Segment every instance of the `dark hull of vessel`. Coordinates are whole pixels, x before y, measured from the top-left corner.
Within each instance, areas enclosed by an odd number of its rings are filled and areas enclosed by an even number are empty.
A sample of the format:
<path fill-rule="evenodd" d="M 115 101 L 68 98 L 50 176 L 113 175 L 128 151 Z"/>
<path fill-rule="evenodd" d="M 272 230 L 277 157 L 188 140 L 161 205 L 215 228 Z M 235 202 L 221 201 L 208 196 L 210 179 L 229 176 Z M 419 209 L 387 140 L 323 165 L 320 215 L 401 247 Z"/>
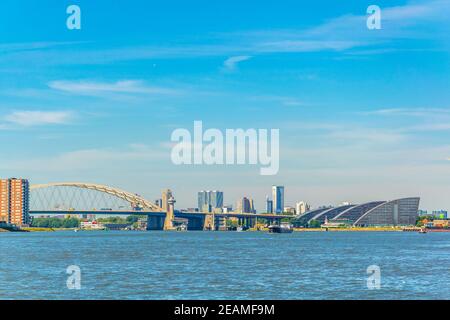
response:
<path fill-rule="evenodd" d="M 293 229 L 289 227 L 274 226 L 270 226 L 269 228 L 269 232 L 272 233 L 292 233 L 293 231 Z"/>

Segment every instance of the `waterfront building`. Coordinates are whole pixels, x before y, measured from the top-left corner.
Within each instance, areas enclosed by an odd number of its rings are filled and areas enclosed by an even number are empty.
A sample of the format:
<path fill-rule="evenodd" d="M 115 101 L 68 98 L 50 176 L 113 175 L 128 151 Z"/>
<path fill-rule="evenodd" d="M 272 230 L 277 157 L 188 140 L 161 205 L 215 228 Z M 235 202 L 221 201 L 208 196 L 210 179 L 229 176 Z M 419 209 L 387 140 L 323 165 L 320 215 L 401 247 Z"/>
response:
<path fill-rule="evenodd" d="M 223 207 L 223 192 L 214 190 L 215 191 L 207 191 L 201 190 L 203 191 L 198 192 L 198 205 L 199 211 L 204 212 L 216 212 Z"/>
<path fill-rule="evenodd" d="M 273 213 L 273 201 L 268 198 L 270 197 L 266 196 L 266 213 Z"/>
<path fill-rule="evenodd" d="M 444 228 L 448 228 L 449 224 L 449 220 L 440 220 L 436 219 L 431 222 L 432 229 L 433 228 L 437 228 L 439 229 Z"/>
<path fill-rule="evenodd" d="M 222 210 L 223 213 L 231 213 L 233 212 L 233 208 L 232 205 L 227 205 L 223 207 Z"/>
<path fill-rule="evenodd" d="M 295 215 L 296 209 L 294 207 L 288 206 L 283 208 L 283 213 L 285 213 Z"/>
<path fill-rule="evenodd" d="M 89 230 L 100 230 L 104 229 L 104 225 L 103 224 L 96 221 L 81 221 L 80 224 L 80 229 Z"/>
<path fill-rule="evenodd" d="M 421 216 L 427 216 L 428 215 L 428 211 L 426 210 L 418 210 L 418 215 Z"/>
<path fill-rule="evenodd" d="M 162 208 L 162 199 L 156 199 L 155 201 L 155 205 L 161 208 Z"/>
<path fill-rule="evenodd" d="M 436 211 L 432 211 L 432 215 L 434 218 L 443 219 L 447 219 L 448 217 L 448 212 L 445 210 L 434 210 Z"/>
<path fill-rule="evenodd" d="M 278 214 L 282 213 L 282 212 L 284 208 L 284 187 L 282 186 L 274 186 L 276 185 L 272 186 L 272 192 L 273 208 L 273 212 Z"/>
<path fill-rule="evenodd" d="M 96 215 L 94 214 L 88 214 L 86 215 L 85 215 L 87 220 L 92 221 L 96 220 Z"/>
<path fill-rule="evenodd" d="M 335 207 L 324 207 L 309 211 L 304 214 L 297 219 L 296 223 L 301 225 L 310 223 L 314 220 L 324 224 L 326 218 L 329 222 L 348 221 L 348 224 L 355 226 L 404 226 L 415 225 L 418 214 L 418 210 L 420 199 L 419 197 L 412 197 L 410 198 L 405 198 L 389 201 L 374 201 L 358 205 L 352 204 Z"/>
<path fill-rule="evenodd" d="M 0 221 L 20 226 L 29 224 L 30 220 L 29 211 L 29 181 L 24 179 L 9 178 L 11 179 L 0 179 Z"/>
<path fill-rule="evenodd" d="M 302 215 L 308 211 L 310 211 L 310 205 L 307 203 L 303 201 L 301 201 L 296 203 L 296 209 L 295 211 L 297 215 Z"/>
<path fill-rule="evenodd" d="M 256 213 L 255 205 L 254 204 L 254 200 L 252 199 L 250 199 L 250 213 Z"/>
<path fill-rule="evenodd" d="M 223 192 L 214 190 L 215 191 L 210 191 L 209 196 L 210 204 L 212 209 L 222 208 L 223 206 Z"/>
<path fill-rule="evenodd" d="M 255 213 L 254 204 L 253 200 L 246 197 L 244 197 L 238 201 L 237 206 L 237 212 L 240 213 Z"/>
<path fill-rule="evenodd" d="M 203 191 L 198 192 L 198 209 L 200 212 L 203 211 L 204 206 L 208 205 L 209 201 L 208 200 L 208 193 L 209 192 L 201 190 Z M 208 210 L 205 212 L 209 212 L 209 210 Z M 208 208 L 209 209 L 209 205 Z"/>
<path fill-rule="evenodd" d="M 10 203 L 9 180 L 5 179 L 1 179 L 0 182 L 0 222 L 6 223 L 9 221 Z"/>

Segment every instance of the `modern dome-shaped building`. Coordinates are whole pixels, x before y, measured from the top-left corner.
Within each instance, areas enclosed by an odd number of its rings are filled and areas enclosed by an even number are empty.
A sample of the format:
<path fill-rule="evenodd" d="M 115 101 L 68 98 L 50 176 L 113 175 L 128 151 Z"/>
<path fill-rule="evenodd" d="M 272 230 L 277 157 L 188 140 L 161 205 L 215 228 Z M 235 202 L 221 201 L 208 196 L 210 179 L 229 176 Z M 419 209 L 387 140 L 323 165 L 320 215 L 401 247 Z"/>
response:
<path fill-rule="evenodd" d="M 345 205 L 333 208 L 323 208 L 317 209 L 307 212 L 298 218 L 297 220 L 305 223 L 309 223 L 314 220 L 324 224 L 325 219 L 331 222 L 337 222 L 341 221 L 354 226 L 391 226 L 414 225 L 417 219 L 420 197 L 412 197 L 410 198 L 405 198 L 389 201 L 375 201 L 357 205 Z"/>

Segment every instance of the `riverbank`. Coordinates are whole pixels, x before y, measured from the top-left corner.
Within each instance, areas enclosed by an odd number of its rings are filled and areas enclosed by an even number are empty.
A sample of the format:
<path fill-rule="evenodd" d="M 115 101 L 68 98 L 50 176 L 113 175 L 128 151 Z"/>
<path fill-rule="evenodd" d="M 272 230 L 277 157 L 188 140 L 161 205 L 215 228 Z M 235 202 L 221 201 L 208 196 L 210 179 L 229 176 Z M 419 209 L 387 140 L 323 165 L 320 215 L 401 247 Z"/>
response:
<path fill-rule="evenodd" d="M 28 232 L 52 232 L 56 231 L 55 229 L 51 228 L 46 228 L 30 227 L 23 227 L 22 230 L 24 230 Z"/>
<path fill-rule="evenodd" d="M 294 232 L 402 232 L 404 227 L 350 227 L 348 228 L 294 228 Z M 51 228 L 29 227 L 25 227 L 20 230 L 23 232 L 48 232 L 69 231 L 73 231 L 73 228 Z M 268 232 L 268 229 L 262 229 L 258 230 L 254 229 L 249 229 L 245 232 Z M 0 232 L 10 232 L 10 230 L 4 230 L 0 228 Z M 108 231 L 106 230 L 82 230 L 85 231 Z M 236 232 L 234 231 L 227 231 L 230 232 Z"/>
<path fill-rule="evenodd" d="M 347 228 L 294 228 L 295 233 L 296 232 L 402 232 L 404 228 L 400 227 L 351 227 Z"/>
<path fill-rule="evenodd" d="M 27 231 L 22 229 L 8 228 L 3 227 L 1 228 L 0 229 L 0 233 L 15 232 L 29 232 Z"/>
<path fill-rule="evenodd" d="M 74 228 L 53 228 L 35 227 L 22 227 L 22 230 L 24 230 L 28 232 L 50 232 L 67 231 L 73 231 L 76 229 Z"/>

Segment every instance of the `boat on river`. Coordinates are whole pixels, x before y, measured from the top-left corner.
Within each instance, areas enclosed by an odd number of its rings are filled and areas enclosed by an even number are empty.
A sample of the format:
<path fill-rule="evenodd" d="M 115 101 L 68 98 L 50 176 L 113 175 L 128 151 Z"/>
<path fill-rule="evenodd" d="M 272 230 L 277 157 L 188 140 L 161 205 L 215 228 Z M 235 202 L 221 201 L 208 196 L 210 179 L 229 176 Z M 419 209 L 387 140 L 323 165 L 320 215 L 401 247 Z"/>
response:
<path fill-rule="evenodd" d="M 292 225 L 288 224 L 282 224 L 278 225 L 271 225 L 268 227 L 269 231 L 269 233 L 291 233 L 293 232 L 293 228 Z"/>

